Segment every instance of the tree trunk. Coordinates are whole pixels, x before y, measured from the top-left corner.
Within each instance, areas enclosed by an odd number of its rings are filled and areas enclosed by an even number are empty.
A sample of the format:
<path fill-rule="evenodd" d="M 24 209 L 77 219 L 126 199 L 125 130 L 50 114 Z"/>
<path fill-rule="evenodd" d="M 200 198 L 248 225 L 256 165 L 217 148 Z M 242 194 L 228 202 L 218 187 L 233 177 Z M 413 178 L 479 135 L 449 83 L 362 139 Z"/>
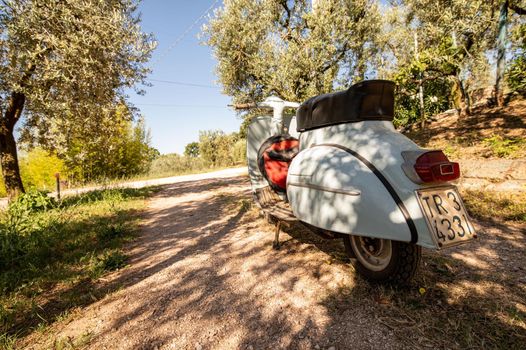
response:
<path fill-rule="evenodd" d="M 423 83 L 422 79 L 420 79 L 418 85 L 418 90 L 419 106 L 420 112 L 421 124 L 420 125 L 421 129 L 425 129 L 426 123 L 425 105 L 424 100 L 424 92 Z"/>
<path fill-rule="evenodd" d="M 418 90 L 418 95 L 420 115 L 420 125 L 421 129 L 424 129 L 426 124 L 425 106 L 424 99 L 423 76 L 423 72 L 420 72 L 419 75 L 418 86 L 417 84 Z M 414 56 L 416 61 L 420 60 L 419 59 L 418 39 L 418 35 L 416 31 L 415 30 L 414 37 Z"/>
<path fill-rule="evenodd" d="M 2 173 L 9 201 L 13 200 L 20 194 L 24 192 L 24 188 L 21 179 L 18 160 L 16 141 L 13 133 L 15 124 L 20 119 L 25 102 L 25 94 L 15 92 L 11 94 L 5 113 L 0 119 L 0 161 L 2 169 Z"/>
<path fill-rule="evenodd" d="M 507 23 L 509 1 L 505 0 L 501 6 L 499 20 L 498 32 L 497 49 L 498 49 L 497 60 L 496 80 L 495 87 L 495 94 L 497 105 L 500 107 L 504 105 L 504 99 L 502 83 L 504 79 L 505 67 L 505 58 Z"/>
<path fill-rule="evenodd" d="M 457 75 L 456 78 L 460 89 L 463 102 L 464 106 L 461 110 L 461 114 L 471 115 L 471 102 L 470 97 L 467 91 L 461 78 Z"/>

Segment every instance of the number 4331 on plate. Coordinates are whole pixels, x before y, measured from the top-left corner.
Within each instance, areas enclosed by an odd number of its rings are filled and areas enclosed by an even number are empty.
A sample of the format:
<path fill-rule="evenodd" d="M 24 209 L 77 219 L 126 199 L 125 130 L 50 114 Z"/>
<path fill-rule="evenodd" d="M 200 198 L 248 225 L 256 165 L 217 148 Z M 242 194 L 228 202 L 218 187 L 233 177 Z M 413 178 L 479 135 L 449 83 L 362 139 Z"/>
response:
<path fill-rule="evenodd" d="M 441 248 L 452 246 L 476 238 L 476 234 L 457 189 L 454 187 L 440 187 L 416 191 L 419 203 L 424 213 L 427 222 L 435 237 L 437 245 Z"/>

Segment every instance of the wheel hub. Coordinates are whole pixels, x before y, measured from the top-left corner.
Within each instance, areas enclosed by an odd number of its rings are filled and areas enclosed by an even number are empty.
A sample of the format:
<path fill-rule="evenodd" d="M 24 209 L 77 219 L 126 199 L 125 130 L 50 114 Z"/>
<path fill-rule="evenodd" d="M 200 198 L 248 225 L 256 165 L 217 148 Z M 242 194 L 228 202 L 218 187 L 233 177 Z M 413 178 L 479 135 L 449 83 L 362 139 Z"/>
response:
<path fill-rule="evenodd" d="M 366 237 L 352 236 L 351 239 L 351 244 L 356 257 L 360 262 L 365 267 L 373 271 L 380 271 L 385 269 L 390 263 L 392 256 L 392 250 L 391 241 L 382 239 Z"/>

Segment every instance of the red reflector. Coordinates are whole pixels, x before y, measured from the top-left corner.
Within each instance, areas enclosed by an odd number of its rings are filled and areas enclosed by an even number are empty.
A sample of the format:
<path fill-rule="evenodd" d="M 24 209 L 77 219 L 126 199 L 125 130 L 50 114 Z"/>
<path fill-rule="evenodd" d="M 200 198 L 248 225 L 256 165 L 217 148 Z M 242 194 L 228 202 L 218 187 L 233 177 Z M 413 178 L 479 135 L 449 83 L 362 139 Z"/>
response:
<path fill-rule="evenodd" d="M 414 166 L 415 171 L 423 182 L 443 182 L 452 181 L 460 177 L 460 171 L 459 164 L 455 162 L 450 162 L 446 155 L 441 151 L 431 151 L 425 153 L 418 157 Z"/>

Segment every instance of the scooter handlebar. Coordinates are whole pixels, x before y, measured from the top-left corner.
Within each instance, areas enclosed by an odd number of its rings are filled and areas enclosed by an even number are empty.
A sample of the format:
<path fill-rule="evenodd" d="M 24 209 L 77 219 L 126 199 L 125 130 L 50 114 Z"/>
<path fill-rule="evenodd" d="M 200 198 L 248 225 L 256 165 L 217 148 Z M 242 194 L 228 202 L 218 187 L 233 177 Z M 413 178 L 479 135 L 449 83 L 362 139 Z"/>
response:
<path fill-rule="evenodd" d="M 237 110 L 256 108 L 270 108 L 272 109 L 282 107 L 299 108 L 300 104 L 296 102 L 284 101 L 279 98 L 271 97 L 260 103 L 254 103 L 234 104 L 227 106 L 232 107 Z"/>

